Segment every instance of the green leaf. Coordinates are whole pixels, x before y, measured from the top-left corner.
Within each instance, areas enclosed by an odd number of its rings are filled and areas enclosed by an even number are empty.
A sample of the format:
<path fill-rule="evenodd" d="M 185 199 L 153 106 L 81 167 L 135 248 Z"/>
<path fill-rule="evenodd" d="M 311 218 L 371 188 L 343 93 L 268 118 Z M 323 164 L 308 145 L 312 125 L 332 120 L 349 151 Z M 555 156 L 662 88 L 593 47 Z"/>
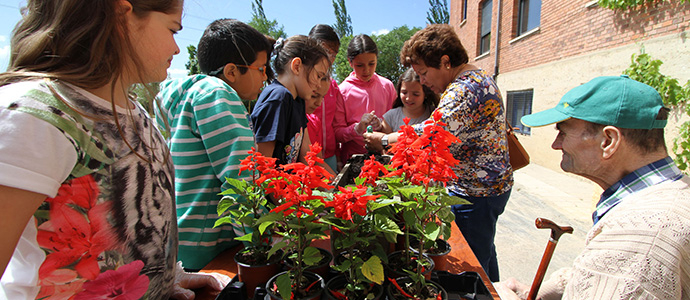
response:
<path fill-rule="evenodd" d="M 276 213 L 269 213 L 261 216 L 257 221 L 257 223 L 272 222 L 278 221 L 281 220 L 281 215 Z"/>
<path fill-rule="evenodd" d="M 434 241 L 438 238 L 441 232 L 441 229 L 436 223 L 430 222 L 425 227 L 423 234 L 427 240 Z"/>
<path fill-rule="evenodd" d="M 287 247 L 287 242 L 283 240 L 281 240 L 281 241 L 274 244 L 269 251 L 269 256 L 273 256 L 276 252 L 283 249 Z"/>
<path fill-rule="evenodd" d="M 441 196 L 441 198 L 440 202 L 444 205 L 449 206 L 454 205 L 473 204 L 462 197 L 447 195 L 448 194 Z"/>
<path fill-rule="evenodd" d="M 303 254 L 302 259 L 305 265 L 309 266 L 316 265 L 322 258 L 322 256 L 320 252 L 317 248 L 313 247 L 306 247 Z"/>
<path fill-rule="evenodd" d="M 369 280 L 377 284 L 382 284 L 385 277 L 384 275 L 383 266 L 378 256 L 371 256 L 362 266 L 361 270 L 363 275 Z"/>
<path fill-rule="evenodd" d="M 252 233 L 249 233 L 242 236 L 237 236 L 233 239 L 236 241 L 242 241 L 251 242 L 252 240 Z"/>
<path fill-rule="evenodd" d="M 219 226 L 225 224 L 231 223 L 232 225 L 234 223 L 234 219 L 230 216 L 226 216 L 218 219 L 216 221 L 214 225 L 214 228 Z"/>
<path fill-rule="evenodd" d="M 374 226 L 381 232 L 390 232 L 402 235 L 403 234 L 404 234 L 400 229 L 398 225 L 392 220 L 384 216 L 376 215 L 374 217 Z"/>
<path fill-rule="evenodd" d="M 269 222 L 264 222 L 259 225 L 259 232 L 260 234 L 264 234 L 264 233 L 268 227 L 272 226 L 275 223 Z"/>
<path fill-rule="evenodd" d="M 236 201 L 235 197 L 231 196 L 224 196 L 226 197 L 222 197 L 218 204 L 217 208 L 217 212 L 219 216 L 221 215 L 234 204 L 236 203 Z"/>
<path fill-rule="evenodd" d="M 246 191 L 249 186 L 249 182 L 243 180 L 239 180 L 234 178 L 226 177 L 226 182 L 230 185 L 229 189 L 222 192 L 221 191 L 221 195 L 225 195 L 230 193 L 241 194 Z M 233 192 L 228 192 L 231 191 Z"/>
<path fill-rule="evenodd" d="M 289 272 L 286 272 L 281 275 L 277 277 L 275 282 L 280 295 L 284 300 L 290 300 L 292 292 L 291 287 L 291 281 Z"/>

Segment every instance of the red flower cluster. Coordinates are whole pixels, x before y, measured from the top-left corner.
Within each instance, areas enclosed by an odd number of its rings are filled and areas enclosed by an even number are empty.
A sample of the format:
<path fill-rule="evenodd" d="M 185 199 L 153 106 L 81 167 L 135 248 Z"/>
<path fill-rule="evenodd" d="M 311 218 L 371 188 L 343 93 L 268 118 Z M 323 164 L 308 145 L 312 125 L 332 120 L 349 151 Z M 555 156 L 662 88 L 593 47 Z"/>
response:
<path fill-rule="evenodd" d="M 255 172 L 255 183 L 260 185 L 267 182 L 266 192 L 279 200 L 278 206 L 271 210 L 272 213 L 281 212 L 286 216 L 294 213 L 299 219 L 303 214 L 312 215 L 314 211 L 301 204 L 305 202 L 318 199 L 323 201 L 323 196 L 319 196 L 313 195 L 313 190 L 321 188 L 326 190 L 332 188 L 328 183 L 328 179 L 330 175 L 325 169 L 318 164 L 324 161 L 316 155 L 321 151 L 321 146 L 317 143 L 310 145 L 310 150 L 305 156 L 306 164 L 302 163 L 296 163 L 286 164 L 276 168 L 275 164 L 276 158 L 269 158 L 264 156 L 253 148 L 248 157 L 241 161 L 240 172 L 247 170 Z M 257 178 L 256 179 L 256 175 L 261 175 Z"/>
<path fill-rule="evenodd" d="M 352 221 L 352 217 L 353 213 L 363 216 L 367 215 L 367 204 L 369 201 L 377 199 L 380 195 L 373 195 L 363 196 L 367 193 L 367 188 L 362 186 L 358 186 L 355 188 L 349 189 L 347 188 L 339 187 L 340 193 L 334 194 L 334 197 L 332 201 L 325 202 L 326 207 L 334 207 L 335 216 L 340 219 Z"/>
<path fill-rule="evenodd" d="M 438 110 L 433 113 L 433 121 L 430 120 L 426 121 L 423 134 L 419 137 L 412 127 L 408 125 L 410 118 L 405 118 L 405 125 L 401 127 L 402 133 L 390 151 L 394 153 L 390 165 L 395 170 L 385 175 L 389 177 L 404 176 L 411 184 L 428 186 L 431 181 L 438 182 L 444 184 L 450 180 L 456 179 L 457 175 L 453 172 L 452 167 L 458 164 L 458 160 L 454 158 L 449 149 L 450 144 L 459 142 L 458 138 L 444 129 L 445 123 L 441 122 L 441 114 Z"/>

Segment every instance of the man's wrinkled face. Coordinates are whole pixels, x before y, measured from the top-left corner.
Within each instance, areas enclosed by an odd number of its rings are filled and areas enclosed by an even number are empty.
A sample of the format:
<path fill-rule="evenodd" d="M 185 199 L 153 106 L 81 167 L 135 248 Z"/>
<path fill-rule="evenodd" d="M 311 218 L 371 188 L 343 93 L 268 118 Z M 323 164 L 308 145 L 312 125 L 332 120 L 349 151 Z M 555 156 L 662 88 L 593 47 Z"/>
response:
<path fill-rule="evenodd" d="M 552 145 L 553 149 L 562 151 L 562 159 L 560 165 L 564 171 L 580 175 L 586 177 L 591 177 L 598 168 L 602 159 L 601 132 L 590 132 L 588 122 L 577 119 L 569 119 L 556 124 L 558 134 Z"/>

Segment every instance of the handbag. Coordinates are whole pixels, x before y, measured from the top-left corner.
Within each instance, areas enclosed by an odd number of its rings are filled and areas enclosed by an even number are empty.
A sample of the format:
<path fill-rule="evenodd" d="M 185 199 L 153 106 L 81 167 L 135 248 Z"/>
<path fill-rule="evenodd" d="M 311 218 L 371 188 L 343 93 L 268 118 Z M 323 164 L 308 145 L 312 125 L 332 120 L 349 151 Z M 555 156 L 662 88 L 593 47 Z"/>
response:
<path fill-rule="evenodd" d="M 522 168 L 529 164 L 530 160 L 529 154 L 527 152 L 521 144 L 518 139 L 514 132 L 512 127 L 508 123 L 506 129 L 508 144 L 509 159 L 513 170 L 517 170 Z"/>

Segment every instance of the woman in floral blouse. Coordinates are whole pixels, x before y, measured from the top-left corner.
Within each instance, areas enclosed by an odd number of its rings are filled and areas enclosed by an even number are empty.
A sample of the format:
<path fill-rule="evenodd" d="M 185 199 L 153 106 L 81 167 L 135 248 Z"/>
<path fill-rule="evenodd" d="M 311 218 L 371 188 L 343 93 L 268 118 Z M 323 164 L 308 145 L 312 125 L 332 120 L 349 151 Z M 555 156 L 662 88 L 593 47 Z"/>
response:
<path fill-rule="evenodd" d="M 468 63 L 468 55 L 457 35 L 448 24 L 430 25 L 413 35 L 404 45 L 400 53 L 401 63 L 407 67 L 411 66 L 420 77 L 420 82 L 442 96 L 437 110 L 443 113 L 442 122 L 447 124 L 447 130 L 456 135 L 461 141 L 450 148 L 455 157 L 462 162 L 454 169 L 459 178 L 455 181 L 446 183 L 451 194 L 467 199 L 473 205 L 456 205 L 452 208 L 456 218 L 456 223 L 489 277 L 493 281 L 499 281 L 499 275 L 494 240 L 497 217 L 503 212 L 509 198 L 513 183 L 513 172 L 509 162 L 505 115 L 501 93 L 492 77 L 477 67 Z M 397 141 L 398 133 L 387 134 L 373 133 L 363 136 L 370 149 L 379 149 L 383 146 Z M 420 134 L 426 125 L 418 124 L 414 127 Z"/>

